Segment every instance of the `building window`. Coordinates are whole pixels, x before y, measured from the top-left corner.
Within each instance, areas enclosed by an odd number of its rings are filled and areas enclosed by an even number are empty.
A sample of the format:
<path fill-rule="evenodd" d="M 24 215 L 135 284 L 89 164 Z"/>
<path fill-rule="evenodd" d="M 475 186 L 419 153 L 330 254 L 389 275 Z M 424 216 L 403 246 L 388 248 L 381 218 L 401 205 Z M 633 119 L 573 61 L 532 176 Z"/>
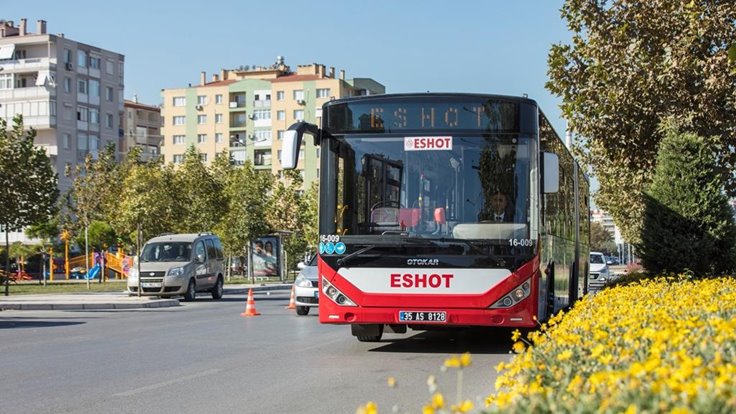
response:
<path fill-rule="evenodd" d="M 185 139 L 185 135 L 174 135 L 173 138 L 173 144 L 177 145 L 178 144 L 184 144 Z"/>
<path fill-rule="evenodd" d="M 330 89 L 328 88 L 321 88 L 316 90 L 316 97 L 319 98 L 326 98 L 330 96 Z"/>
<path fill-rule="evenodd" d="M 69 150 L 70 149 L 71 143 L 71 134 L 65 133 L 64 132 L 62 141 L 63 149 Z"/>
<path fill-rule="evenodd" d="M 114 100 L 114 91 L 112 87 L 107 86 L 105 89 L 106 89 L 106 100 L 109 102 L 113 102 Z"/>
<path fill-rule="evenodd" d="M 202 144 L 206 142 L 207 138 L 207 134 L 198 134 L 197 136 L 197 140 L 198 144 Z"/>
<path fill-rule="evenodd" d="M 184 159 L 184 155 L 182 154 L 174 154 L 173 157 L 173 163 L 175 164 L 179 164 L 183 163 Z"/>
<path fill-rule="evenodd" d="M 94 108 L 90 108 L 89 111 L 89 119 L 90 123 L 97 124 L 99 124 L 100 118 L 99 114 L 99 110 Z"/>
<path fill-rule="evenodd" d="M 223 114 L 215 114 L 215 123 L 219 124 L 223 123 Z"/>
<path fill-rule="evenodd" d="M 296 100 L 304 100 L 304 97 L 305 95 L 303 90 L 294 90 L 293 93 L 293 99 Z"/>
<path fill-rule="evenodd" d="M 113 74 L 114 72 L 114 62 L 111 60 L 107 60 L 106 63 L 106 73 L 109 74 Z"/>
<path fill-rule="evenodd" d="M 69 77 L 65 77 L 64 80 L 64 92 L 67 93 L 71 93 L 72 85 L 72 79 Z M 2 89 L 2 83 L 1 76 L 3 75 L 0 75 L 0 89 Z"/>
<path fill-rule="evenodd" d="M 113 128 L 114 122 L 114 115 L 111 113 L 106 113 L 106 120 L 105 124 L 106 128 Z"/>
<path fill-rule="evenodd" d="M 84 107 L 78 107 L 77 112 L 77 120 L 80 121 L 87 122 L 88 120 L 89 113 L 88 108 Z"/>
<path fill-rule="evenodd" d="M 269 140 L 271 139 L 271 130 L 257 130 L 253 132 L 255 136 L 255 141 L 258 142 Z"/>
<path fill-rule="evenodd" d="M 320 148 L 316 148 L 316 158 L 320 158 Z"/>
<path fill-rule="evenodd" d="M 197 105 L 207 105 L 208 101 L 207 96 L 201 95 L 199 96 L 197 96 Z"/>
<path fill-rule="evenodd" d="M 276 100 L 279 101 L 283 101 L 285 98 L 285 92 L 283 91 L 277 91 L 276 96 Z"/>
<path fill-rule="evenodd" d="M 284 120 L 286 119 L 285 112 L 284 110 L 278 110 L 277 113 L 277 120 Z"/>
<path fill-rule="evenodd" d="M 186 97 L 174 97 L 173 100 L 173 106 L 178 107 L 186 106 Z"/>
<path fill-rule="evenodd" d="M 85 80 L 79 79 L 78 82 L 78 93 L 81 94 L 87 94 L 87 81 Z"/>
<path fill-rule="evenodd" d="M 80 49 L 77 53 L 77 63 L 78 67 L 87 67 L 87 55 L 86 51 Z"/>
<path fill-rule="evenodd" d="M 67 63 L 72 63 L 72 51 L 69 49 L 64 48 L 64 62 Z"/>
<path fill-rule="evenodd" d="M 300 121 L 300 120 L 304 120 L 304 110 L 294 110 L 293 112 L 293 116 L 295 120 Z"/>
<path fill-rule="evenodd" d="M 90 96 L 99 97 L 100 95 L 100 85 L 99 81 L 94 79 L 90 79 L 89 82 L 89 94 Z"/>
<path fill-rule="evenodd" d="M 285 131 L 283 130 L 278 130 L 277 133 L 277 140 L 282 140 L 284 136 Z"/>
<path fill-rule="evenodd" d="M 222 143 L 223 141 L 223 134 L 221 133 L 215 133 L 215 143 Z"/>
<path fill-rule="evenodd" d="M 216 95 L 215 96 L 215 104 L 222 104 L 223 102 L 223 95 L 219 94 L 218 94 Z"/>
<path fill-rule="evenodd" d="M 205 153 L 200 153 L 199 155 L 200 161 L 205 162 L 207 162 L 207 154 Z"/>
<path fill-rule="evenodd" d="M 186 116 L 174 116 L 173 119 L 173 125 L 185 125 Z"/>
<path fill-rule="evenodd" d="M 267 109 L 263 109 L 259 110 L 254 110 L 253 113 L 254 118 L 252 119 L 259 120 L 270 120 L 271 118 L 271 111 Z"/>
<path fill-rule="evenodd" d="M 97 69 L 99 70 L 101 66 L 101 61 L 100 57 L 92 56 L 90 58 L 90 68 Z"/>
<path fill-rule="evenodd" d="M 197 124 L 201 125 L 206 124 L 207 120 L 207 115 L 198 115 L 197 118 Z"/>

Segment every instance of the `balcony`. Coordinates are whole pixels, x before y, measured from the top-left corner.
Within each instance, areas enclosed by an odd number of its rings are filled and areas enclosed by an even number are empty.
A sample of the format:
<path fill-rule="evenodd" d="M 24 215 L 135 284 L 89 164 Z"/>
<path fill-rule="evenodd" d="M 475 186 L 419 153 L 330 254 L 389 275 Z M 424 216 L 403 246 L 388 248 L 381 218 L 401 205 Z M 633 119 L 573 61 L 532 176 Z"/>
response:
<path fill-rule="evenodd" d="M 1 64 L 0 65 L 4 70 L 18 72 L 34 72 L 40 70 L 50 70 L 51 65 L 55 65 L 57 63 L 56 59 L 52 59 L 43 57 L 45 58 L 36 58 L 22 59 L 7 61 Z"/>
<path fill-rule="evenodd" d="M 31 87 L 19 88 L 0 90 L 0 100 L 6 101 L 19 100 L 48 100 L 55 96 L 55 89 L 49 89 L 44 86 L 33 86 Z"/>
<path fill-rule="evenodd" d="M 271 106 L 271 100 L 257 100 L 255 101 L 254 102 L 254 107 L 257 108 L 270 108 Z"/>

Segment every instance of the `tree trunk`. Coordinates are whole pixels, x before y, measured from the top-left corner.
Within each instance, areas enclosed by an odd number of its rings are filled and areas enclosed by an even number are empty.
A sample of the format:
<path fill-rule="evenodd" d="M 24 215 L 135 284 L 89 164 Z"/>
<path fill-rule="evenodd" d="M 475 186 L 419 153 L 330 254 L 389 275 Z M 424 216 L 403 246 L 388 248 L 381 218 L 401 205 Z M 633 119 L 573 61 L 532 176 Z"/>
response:
<path fill-rule="evenodd" d="M 10 271 L 9 262 L 9 241 L 8 228 L 8 224 L 4 224 L 4 229 L 5 235 L 6 255 L 5 278 L 4 283 L 5 287 L 4 288 L 4 295 L 9 297 L 9 274 L 10 276 L 9 269 Z"/>

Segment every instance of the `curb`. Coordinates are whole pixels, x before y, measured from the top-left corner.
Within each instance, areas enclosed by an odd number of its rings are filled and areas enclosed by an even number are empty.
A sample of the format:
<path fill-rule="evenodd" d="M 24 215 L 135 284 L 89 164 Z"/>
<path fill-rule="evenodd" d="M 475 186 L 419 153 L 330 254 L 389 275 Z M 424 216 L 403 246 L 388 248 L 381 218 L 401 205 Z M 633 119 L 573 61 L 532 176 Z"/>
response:
<path fill-rule="evenodd" d="M 180 306 L 178 299 L 161 299 L 143 302 L 121 303 L 106 302 L 90 303 L 78 303 L 60 302 L 54 303 L 53 299 L 46 302 L 0 302 L 0 310 L 97 310 L 124 309 L 157 308 Z"/>

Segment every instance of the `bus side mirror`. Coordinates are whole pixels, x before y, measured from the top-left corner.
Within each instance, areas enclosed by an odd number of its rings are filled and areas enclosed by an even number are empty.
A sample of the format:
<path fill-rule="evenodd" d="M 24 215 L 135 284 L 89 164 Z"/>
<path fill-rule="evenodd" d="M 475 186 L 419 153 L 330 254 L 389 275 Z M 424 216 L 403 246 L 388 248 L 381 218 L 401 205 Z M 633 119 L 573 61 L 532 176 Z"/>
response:
<path fill-rule="evenodd" d="M 297 167 L 299 153 L 302 140 L 305 133 L 313 135 L 316 138 L 319 134 L 319 130 L 316 125 L 303 122 L 299 122 L 290 126 L 288 130 L 284 132 L 280 162 L 283 169 L 293 169 Z"/>
<path fill-rule="evenodd" d="M 557 193 L 559 190 L 559 178 L 560 174 L 559 169 L 559 159 L 557 155 L 553 153 L 545 152 L 543 154 L 543 164 L 544 168 L 543 173 L 543 193 Z"/>

